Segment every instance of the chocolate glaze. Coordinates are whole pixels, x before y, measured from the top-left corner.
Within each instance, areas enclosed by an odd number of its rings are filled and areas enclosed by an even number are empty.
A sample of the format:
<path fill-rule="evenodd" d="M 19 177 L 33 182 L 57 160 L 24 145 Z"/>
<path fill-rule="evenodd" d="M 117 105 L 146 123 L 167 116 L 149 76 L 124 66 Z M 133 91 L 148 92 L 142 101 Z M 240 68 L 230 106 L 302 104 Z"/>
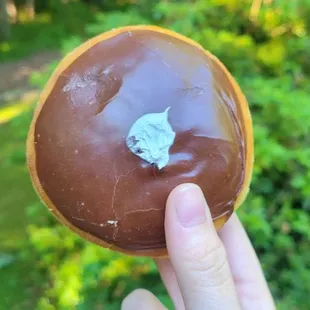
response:
<path fill-rule="evenodd" d="M 205 194 L 213 217 L 230 216 L 236 197 L 241 189 L 244 176 L 245 147 L 243 122 L 235 91 L 219 65 L 202 51 L 176 38 L 151 31 L 138 30 L 119 34 L 95 45 L 73 62 L 59 77 L 53 89 L 47 98 L 35 125 L 35 144 L 37 173 L 44 190 L 60 213 L 76 227 L 107 242 L 128 250 L 149 250 L 165 247 L 164 224 L 164 210 L 168 195 L 175 186 L 185 182 L 194 182 L 200 186 Z M 170 159 L 168 165 L 160 171 L 133 154 L 126 146 L 125 140 L 132 124 L 144 114 L 162 112 L 170 105 L 169 122 L 177 135 L 170 151 Z"/>

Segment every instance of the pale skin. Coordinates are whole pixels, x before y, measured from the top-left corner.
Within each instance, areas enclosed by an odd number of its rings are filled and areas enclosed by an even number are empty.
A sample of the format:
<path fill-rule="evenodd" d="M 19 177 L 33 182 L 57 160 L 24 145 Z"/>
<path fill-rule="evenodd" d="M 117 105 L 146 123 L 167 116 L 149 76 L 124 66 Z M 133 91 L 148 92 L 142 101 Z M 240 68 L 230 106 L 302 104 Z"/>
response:
<path fill-rule="evenodd" d="M 170 194 L 167 201 L 165 220 L 165 230 L 169 259 L 155 259 L 162 279 L 173 302 L 176 310 L 200 310 L 204 309 L 213 310 L 262 310 L 272 310 L 276 309 L 275 305 L 261 268 L 259 261 L 248 237 L 236 214 L 235 213 L 218 233 L 215 229 L 206 200 L 197 184 L 182 184 L 174 189 Z M 123 301 L 122 306 L 123 310 L 139 309 L 158 310 L 166 309 L 152 292 L 139 288 L 127 296 Z"/>

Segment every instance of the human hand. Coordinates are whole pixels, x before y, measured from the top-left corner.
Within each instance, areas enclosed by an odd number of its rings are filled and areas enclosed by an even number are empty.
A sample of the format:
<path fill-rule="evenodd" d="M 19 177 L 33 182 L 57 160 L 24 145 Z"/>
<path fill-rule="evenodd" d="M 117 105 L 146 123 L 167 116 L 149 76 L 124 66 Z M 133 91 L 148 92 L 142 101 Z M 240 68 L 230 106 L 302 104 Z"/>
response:
<path fill-rule="evenodd" d="M 230 219 L 218 233 L 215 230 L 207 203 L 199 187 L 193 184 L 184 184 L 175 188 L 169 196 L 167 203 L 165 222 L 166 239 L 169 257 L 168 259 L 155 259 L 163 281 L 172 300 L 177 310 L 200 310 L 204 309 L 213 310 L 232 310 L 241 309 L 262 310 L 274 310 L 275 306 L 254 250 L 242 225 L 235 214 Z M 140 309 L 155 310 L 166 309 L 152 293 L 143 289 L 139 289 L 128 295 L 122 303 L 122 310 Z"/>

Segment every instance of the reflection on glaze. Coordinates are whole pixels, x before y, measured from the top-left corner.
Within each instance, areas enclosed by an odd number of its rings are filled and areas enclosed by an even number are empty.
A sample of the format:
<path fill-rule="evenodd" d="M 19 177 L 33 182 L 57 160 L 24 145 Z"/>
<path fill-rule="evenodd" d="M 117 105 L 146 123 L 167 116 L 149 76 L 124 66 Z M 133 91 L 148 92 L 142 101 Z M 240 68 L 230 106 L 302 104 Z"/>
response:
<path fill-rule="evenodd" d="M 240 191 L 244 175 L 244 147 L 243 122 L 235 91 L 220 67 L 201 51 L 177 39 L 154 32 L 138 30 L 129 34 L 125 33 L 97 44 L 80 57 L 62 73 L 47 100 L 36 123 L 35 138 L 37 172 L 44 189 L 61 214 L 76 226 L 85 232 L 126 249 L 146 250 L 165 247 L 164 214 L 166 199 L 173 188 L 181 183 L 193 182 L 199 185 L 206 196 L 213 218 L 231 214 L 235 198 Z M 165 164 L 165 169 L 157 169 L 142 160 L 134 146 L 127 147 L 126 140 L 131 129 L 137 131 L 132 125 L 143 115 L 161 114 L 171 106 L 169 121 L 165 123 L 165 144 L 161 139 L 150 148 L 146 159 L 160 167 Z M 165 150 L 165 156 L 154 155 L 155 146 Z M 85 204 L 82 208 L 77 206 L 81 200 Z M 113 220 L 118 225 L 105 225 Z M 148 140 L 144 138 L 143 151 Z M 170 153 L 167 162 L 167 149 Z"/>

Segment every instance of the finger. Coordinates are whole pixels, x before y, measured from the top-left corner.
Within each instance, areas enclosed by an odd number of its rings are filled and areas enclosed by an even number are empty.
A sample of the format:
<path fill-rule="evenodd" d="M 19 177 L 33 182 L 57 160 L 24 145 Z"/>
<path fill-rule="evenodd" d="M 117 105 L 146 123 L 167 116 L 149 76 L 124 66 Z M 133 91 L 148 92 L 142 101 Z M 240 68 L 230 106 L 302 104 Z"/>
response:
<path fill-rule="evenodd" d="M 275 305 L 260 265 L 259 261 L 250 241 L 242 225 L 235 213 L 219 232 L 220 237 L 226 249 L 227 254 L 233 277 L 236 285 L 236 289 L 238 293 L 240 302 L 244 309 L 262 309 L 271 310 L 275 309 Z"/>
<path fill-rule="evenodd" d="M 200 188 L 193 184 L 183 184 L 174 189 L 168 197 L 165 220 L 165 225 L 168 253 L 180 287 L 186 309 L 217 309 L 215 310 L 228 309 L 234 310 L 240 308 L 232 277 L 226 257 L 226 253 L 223 245 L 215 230 L 209 209 Z"/>
<path fill-rule="evenodd" d="M 156 259 L 155 261 L 158 267 L 163 283 L 164 283 L 168 293 L 173 302 L 175 309 L 180 310 L 184 310 L 185 308 L 183 300 L 176 276 L 170 261 L 169 259 Z"/>
<path fill-rule="evenodd" d="M 135 310 L 139 309 L 158 310 L 167 310 L 157 298 L 150 292 L 146 290 L 142 289 L 137 289 L 128 295 L 123 301 L 121 307 L 122 310 Z"/>

